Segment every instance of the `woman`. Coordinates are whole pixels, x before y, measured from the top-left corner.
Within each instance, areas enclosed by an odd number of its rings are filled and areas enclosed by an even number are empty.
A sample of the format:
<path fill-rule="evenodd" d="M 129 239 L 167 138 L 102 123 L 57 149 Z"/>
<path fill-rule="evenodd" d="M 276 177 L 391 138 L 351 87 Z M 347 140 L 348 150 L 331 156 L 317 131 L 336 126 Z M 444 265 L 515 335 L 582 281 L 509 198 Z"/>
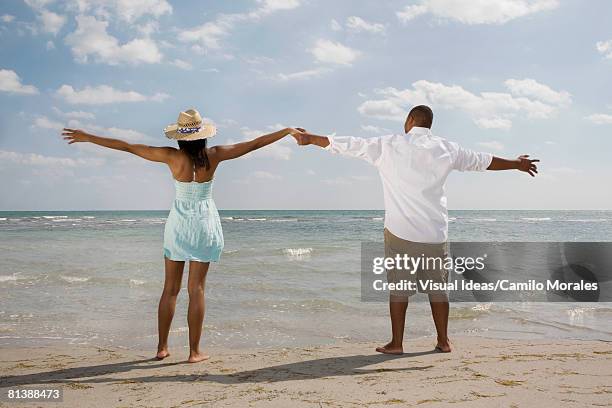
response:
<path fill-rule="evenodd" d="M 168 347 L 168 336 L 182 279 L 185 261 L 189 261 L 188 291 L 189 295 L 188 317 L 190 352 L 188 362 L 194 363 L 210 358 L 199 350 L 205 307 L 204 301 L 205 279 L 211 262 L 218 262 L 224 243 L 219 215 L 212 197 L 212 187 L 213 177 L 218 165 L 223 161 L 234 159 L 279 140 L 289 134 L 299 134 L 299 130 L 288 128 L 238 144 L 207 147 L 207 138 L 214 136 L 216 129 L 213 125 L 204 123 L 197 110 L 191 109 L 180 113 L 177 123 L 163 129 L 167 137 L 178 141 L 179 148 L 146 146 L 141 144 L 132 144 L 119 140 L 96 136 L 81 130 L 65 128 L 62 134 L 68 143 L 87 142 L 112 149 L 129 152 L 148 160 L 167 164 L 175 181 L 176 197 L 165 225 L 164 236 L 165 282 L 158 309 L 158 322 L 159 340 L 156 358 L 161 360 L 169 356 Z"/>

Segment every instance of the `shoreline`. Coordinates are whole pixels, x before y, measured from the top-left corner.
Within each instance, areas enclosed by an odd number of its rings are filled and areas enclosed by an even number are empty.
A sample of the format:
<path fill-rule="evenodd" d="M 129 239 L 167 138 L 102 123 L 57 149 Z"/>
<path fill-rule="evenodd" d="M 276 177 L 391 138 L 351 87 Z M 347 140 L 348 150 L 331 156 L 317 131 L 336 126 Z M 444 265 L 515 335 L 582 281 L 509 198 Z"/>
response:
<path fill-rule="evenodd" d="M 606 406 L 610 402 L 612 391 L 612 342 L 597 340 L 509 340 L 467 336 L 453 338 L 455 352 L 448 354 L 433 352 L 433 339 L 415 339 L 404 342 L 406 353 L 400 357 L 377 354 L 373 348 L 381 344 L 341 342 L 331 345 L 309 347 L 235 350 L 215 347 L 206 350 L 211 356 L 211 360 L 195 364 L 184 363 L 187 354 L 178 348 L 171 350 L 172 355 L 163 361 L 152 360 L 149 351 L 90 346 L 10 347 L 2 348 L 0 388 L 4 393 L 7 386 L 23 388 L 58 384 L 64 390 L 64 402 L 48 404 L 65 407 L 104 406 L 174 406 L 276 406 L 280 407 L 363 406 L 379 407 L 412 405 L 435 406 L 583 406 L 587 404 Z M 10 404 L 2 400 L 0 406 L 38 406 L 34 403 Z"/>

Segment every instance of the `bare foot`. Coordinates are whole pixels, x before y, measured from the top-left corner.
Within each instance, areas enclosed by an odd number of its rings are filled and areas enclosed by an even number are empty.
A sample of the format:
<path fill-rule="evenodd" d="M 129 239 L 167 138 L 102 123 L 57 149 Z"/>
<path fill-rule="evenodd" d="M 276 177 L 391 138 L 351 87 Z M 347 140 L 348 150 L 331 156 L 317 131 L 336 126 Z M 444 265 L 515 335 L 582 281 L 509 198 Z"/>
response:
<path fill-rule="evenodd" d="M 375 350 L 380 353 L 387 354 L 395 355 L 399 355 L 403 354 L 403 348 L 400 344 L 400 346 L 396 346 L 391 342 L 384 346 L 375 348 L 377 349 Z"/>
<path fill-rule="evenodd" d="M 210 357 L 209 355 L 200 353 L 191 353 L 187 361 L 190 363 L 195 363 L 203 361 L 209 359 Z"/>
<path fill-rule="evenodd" d="M 452 351 L 452 345 L 449 339 L 445 340 L 447 341 L 442 341 L 438 340 L 438 342 L 435 348 L 436 351 L 443 353 L 448 353 Z"/>
<path fill-rule="evenodd" d="M 156 355 L 156 359 L 158 360 L 162 360 L 169 356 L 171 354 L 166 350 L 168 349 L 163 349 L 159 351 L 158 351 Z"/>

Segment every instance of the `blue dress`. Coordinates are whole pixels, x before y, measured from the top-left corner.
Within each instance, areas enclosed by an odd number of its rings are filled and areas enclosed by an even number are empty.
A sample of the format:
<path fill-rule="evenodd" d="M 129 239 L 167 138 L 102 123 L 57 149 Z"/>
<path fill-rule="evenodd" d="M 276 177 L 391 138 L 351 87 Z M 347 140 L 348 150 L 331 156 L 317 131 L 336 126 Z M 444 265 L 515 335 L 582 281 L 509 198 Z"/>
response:
<path fill-rule="evenodd" d="M 224 239 L 219 214 L 212 197 L 212 181 L 202 183 L 194 182 L 182 182 L 175 180 L 176 196 L 165 225 L 164 234 L 164 257 L 174 261 L 181 261 L 218 262 L 224 245 Z"/>

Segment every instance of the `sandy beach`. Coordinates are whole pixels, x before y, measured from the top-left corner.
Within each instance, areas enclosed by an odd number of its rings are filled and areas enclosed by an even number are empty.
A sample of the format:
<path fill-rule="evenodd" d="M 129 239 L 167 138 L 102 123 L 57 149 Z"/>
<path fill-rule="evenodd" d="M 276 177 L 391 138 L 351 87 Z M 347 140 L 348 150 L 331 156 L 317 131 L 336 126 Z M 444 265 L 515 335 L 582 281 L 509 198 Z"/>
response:
<path fill-rule="evenodd" d="M 612 402 L 612 344 L 604 341 L 525 341 L 463 337 L 454 339 L 456 351 L 450 354 L 436 353 L 429 339 L 412 340 L 405 343 L 406 354 L 402 356 L 385 356 L 373 352 L 375 344 L 355 344 L 343 343 L 327 346 L 278 349 L 228 350 L 210 349 L 210 361 L 195 365 L 184 363 L 185 351 L 175 349 L 173 355 L 161 362 L 150 359 L 150 353 L 125 349 L 78 346 L 3 349 L 0 365 L 2 387 L 39 387 L 43 385 L 60 385 L 64 391 L 64 401 L 60 403 L 0 403 L 0 406 L 125 407 L 188 407 L 192 406 L 307 407 L 451 406 L 514 407 L 541 406 L 610 406 Z"/>

